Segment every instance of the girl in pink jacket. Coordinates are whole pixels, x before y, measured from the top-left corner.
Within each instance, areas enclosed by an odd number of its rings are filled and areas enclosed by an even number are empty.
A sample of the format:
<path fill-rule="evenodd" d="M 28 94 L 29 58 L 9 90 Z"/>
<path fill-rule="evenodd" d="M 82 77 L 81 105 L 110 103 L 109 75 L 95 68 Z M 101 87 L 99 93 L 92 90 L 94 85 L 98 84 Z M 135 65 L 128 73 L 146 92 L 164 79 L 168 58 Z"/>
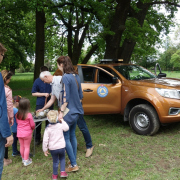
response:
<path fill-rule="evenodd" d="M 48 156 L 48 149 L 50 150 L 53 160 L 53 173 L 52 178 L 53 180 L 57 180 L 58 178 L 58 170 L 59 160 L 60 162 L 61 172 L 60 177 L 66 177 L 68 176 L 66 172 L 65 171 L 65 141 L 63 133 L 64 131 L 68 131 L 69 129 L 69 127 L 67 123 L 62 119 L 61 118 L 61 123 L 58 122 L 58 111 L 52 110 L 48 112 L 47 116 L 49 123 L 44 132 L 43 143 L 43 147 L 44 155 L 47 156 Z"/>
<path fill-rule="evenodd" d="M 13 74 L 10 71 L 6 70 L 2 70 L 1 73 L 3 78 L 5 90 L 6 99 L 7 103 L 7 110 L 9 123 L 12 127 L 14 120 L 13 105 L 12 92 L 11 88 L 8 85 L 10 81 Z M 4 162 L 4 166 L 6 166 L 12 163 L 12 160 L 10 159 L 8 159 L 8 147 L 5 148 Z"/>
<path fill-rule="evenodd" d="M 31 164 L 33 159 L 29 158 L 30 149 L 30 145 L 31 143 L 33 130 L 35 129 L 35 124 L 32 116 L 30 112 L 29 111 L 30 107 L 30 103 L 29 99 L 23 98 L 21 98 L 19 102 L 19 107 L 18 112 L 16 116 L 17 126 L 17 136 L 19 140 L 20 144 L 20 151 L 22 159 L 22 161 L 24 164 L 24 166 L 27 166 Z"/>

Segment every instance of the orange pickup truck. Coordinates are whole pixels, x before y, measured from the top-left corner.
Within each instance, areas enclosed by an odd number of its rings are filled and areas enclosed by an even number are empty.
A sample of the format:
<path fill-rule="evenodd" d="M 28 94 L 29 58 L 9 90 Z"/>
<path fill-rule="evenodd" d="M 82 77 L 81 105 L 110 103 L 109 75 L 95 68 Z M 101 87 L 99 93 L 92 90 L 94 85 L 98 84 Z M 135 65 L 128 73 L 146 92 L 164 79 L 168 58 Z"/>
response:
<path fill-rule="evenodd" d="M 174 78 L 166 78 L 165 74 L 161 73 L 158 75 L 156 75 L 144 68 L 138 65 L 117 63 L 110 62 L 108 63 L 102 63 L 94 65 L 80 64 L 77 65 L 78 72 L 81 80 L 83 93 L 83 105 L 84 111 L 86 115 L 99 114 L 114 114 L 119 113 L 124 115 L 124 121 L 128 121 L 133 130 L 138 134 L 143 135 L 151 135 L 155 134 L 158 130 L 161 124 L 176 122 L 180 121 L 180 79 Z"/>

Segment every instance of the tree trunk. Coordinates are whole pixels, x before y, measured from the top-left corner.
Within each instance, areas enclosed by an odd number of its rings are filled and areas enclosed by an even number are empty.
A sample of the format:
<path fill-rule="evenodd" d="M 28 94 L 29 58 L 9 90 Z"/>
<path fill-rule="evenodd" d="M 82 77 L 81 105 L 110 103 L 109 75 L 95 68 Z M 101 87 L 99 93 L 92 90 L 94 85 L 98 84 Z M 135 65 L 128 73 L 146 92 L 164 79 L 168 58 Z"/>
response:
<path fill-rule="evenodd" d="M 40 67 L 44 65 L 44 47 L 45 39 L 44 26 L 46 22 L 45 15 L 44 11 L 38 11 L 36 8 L 36 52 L 35 65 L 34 76 L 34 80 L 38 78 L 40 73 Z"/>
<path fill-rule="evenodd" d="M 72 18 L 70 15 L 68 22 L 69 25 L 68 28 L 67 42 L 68 50 L 68 55 L 71 59 L 72 61 L 72 45 L 73 47 L 72 42 L 72 29 L 71 28 Z M 71 6 L 70 11 L 72 14 L 72 8 Z"/>
<path fill-rule="evenodd" d="M 97 43 L 96 45 L 92 46 L 90 50 L 86 55 L 82 62 L 80 63 L 85 64 L 86 64 L 93 54 L 98 48 L 98 47 Z"/>
<path fill-rule="evenodd" d="M 12 62 L 10 65 L 10 70 L 13 74 L 14 75 L 15 75 L 15 71 L 16 67 Z"/>
<path fill-rule="evenodd" d="M 112 21 L 110 18 L 110 21 L 111 31 L 114 32 L 114 35 L 107 35 L 106 38 L 106 50 L 104 58 L 107 59 L 111 58 L 115 59 L 120 57 L 118 57 L 118 52 L 121 38 L 123 33 L 125 29 L 125 22 L 127 18 L 127 16 L 129 9 L 131 0 L 120 0 L 122 1 L 117 1 L 118 3 L 116 7 L 115 15 L 112 17 Z"/>
<path fill-rule="evenodd" d="M 123 46 L 119 48 L 118 57 L 123 60 L 124 63 L 129 63 L 135 46 L 136 44 L 137 43 L 133 40 L 127 39 L 125 39 L 123 43 Z M 137 7 L 141 10 L 137 11 L 139 12 L 137 13 L 133 11 L 131 13 L 131 17 L 133 17 L 137 19 L 140 26 L 142 27 L 148 10 L 150 6 L 150 4 L 145 3 L 144 5 L 142 2 L 138 2 Z"/>
<path fill-rule="evenodd" d="M 136 42 L 131 40 L 125 39 L 123 45 L 123 47 L 121 47 L 121 51 L 120 49 L 118 57 L 121 59 L 123 59 L 123 63 L 129 63 L 130 61 L 131 56 L 133 51 L 136 44 Z"/>

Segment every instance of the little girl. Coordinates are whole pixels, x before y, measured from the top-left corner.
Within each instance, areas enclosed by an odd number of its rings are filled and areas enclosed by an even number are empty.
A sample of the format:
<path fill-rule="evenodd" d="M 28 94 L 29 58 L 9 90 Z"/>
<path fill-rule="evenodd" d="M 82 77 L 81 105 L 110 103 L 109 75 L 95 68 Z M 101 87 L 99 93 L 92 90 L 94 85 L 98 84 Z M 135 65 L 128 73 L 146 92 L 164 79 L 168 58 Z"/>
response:
<path fill-rule="evenodd" d="M 30 112 L 29 113 L 30 106 L 30 102 L 29 100 L 25 98 L 21 98 L 19 102 L 19 108 L 16 116 L 16 120 L 18 125 L 17 126 L 17 136 L 19 140 L 20 146 L 20 152 L 24 166 L 27 166 L 31 164 L 32 163 L 32 159 L 30 157 L 29 159 L 30 147 L 32 136 L 33 131 L 35 128 L 35 124 L 33 120 L 33 118 Z"/>
<path fill-rule="evenodd" d="M 48 149 L 50 150 L 53 160 L 53 173 L 52 178 L 53 180 L 57 180 L 58 178 L 58 168 L 59 162 L 60 160 L 61 173 L 60 177 L 66 177 L 68 176 L 66 172 L 65 171 L 65 142 L 63 134 L 63 131 L 68 131 L 69 129 L 69 127 L 66 122 L 62 119 L 61 118 L 61 123 L 57 123 L 58 121 L 58 111 L 52 110 L 48 112 L 47 117 L 50 124 L 47 126 L 44 132 L 43 143 L 43 147 L 44 155 L 47 156 L 48 156 Z"/>
<path fill-rule="evenodd" d="M 9 123 L 12 127 L 14 120 L 13 105 L 12 92 L 11 88 L 8 85 L 10 81 L 13 74 L 10 71 L 6 70 L 2 70 L 1 72 L 4 82 L 5 92 L 7 104 L 7 108 L 8 116 Z M 12 163 L 12 160 L 10 159 L 8 159 L 8 147 L 5 147 L 4 163 L 4 166 L 6 166 Z"/>

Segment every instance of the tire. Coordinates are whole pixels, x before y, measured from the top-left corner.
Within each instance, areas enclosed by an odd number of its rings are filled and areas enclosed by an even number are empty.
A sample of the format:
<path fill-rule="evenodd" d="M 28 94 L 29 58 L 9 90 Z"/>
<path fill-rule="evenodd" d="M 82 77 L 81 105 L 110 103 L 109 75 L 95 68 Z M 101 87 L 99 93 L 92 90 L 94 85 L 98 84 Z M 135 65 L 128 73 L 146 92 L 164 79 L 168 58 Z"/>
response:
<path fill-rule="evenodd" d="M 131 127 L 137 134 L 142 135 L 154 135 L 159 129 L 160 125 L 159 121 L 158 116 L 155 110 L 152 106 L 145 104 L 141 104 L 132 108 L 129 115 L 129 122 Z"/>

